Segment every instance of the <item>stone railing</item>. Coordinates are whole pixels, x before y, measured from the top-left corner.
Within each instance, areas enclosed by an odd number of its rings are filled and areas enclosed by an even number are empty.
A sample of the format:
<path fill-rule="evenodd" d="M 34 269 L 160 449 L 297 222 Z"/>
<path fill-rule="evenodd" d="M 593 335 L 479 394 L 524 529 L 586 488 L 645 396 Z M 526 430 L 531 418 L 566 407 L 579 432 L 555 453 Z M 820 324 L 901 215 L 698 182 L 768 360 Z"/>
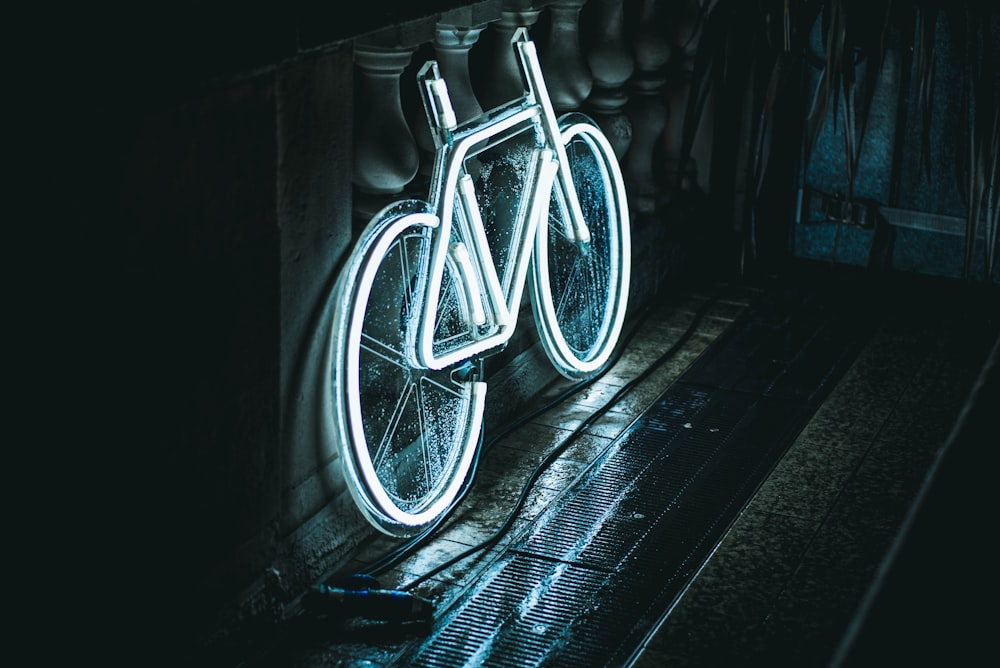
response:
<path fill-rule="evenodd" d="M 516 96 L 522 88 L 509 38 L 517 26 L 527 26 L 538 45 L 544 72 L 557 112 L 580 110 L 592 116 L 609 136 L 623 166 L 633 222 L 633 307 L 650 298 L 671 267 L 657 210 L 674 185 L 703 178 L 707 151 L 696 152 L 698 172 L 675 161 L 680 144 L 677 108 L 685 96 L 683 73 L 696 43 L 698 0 L 489 0 L 450 5 L 437 13 L 409 9 L 396 21 L 328 31 L 317 25 L 298 26 L 309 42 L 269 65 L 242 73 L 134 122 L 133 153 L 123 156 L 122 193 L 135 274 L 151 280 L 176 306 L 152 316 L 172 326 L 164 392 L 178 407 L 169 417 L 159 416 L 154 450 L 169 454 L 169 464 L 157 463 L 163 486 L 152 485 L 171 520 L 157 526 L 162 542 L 198 556 L 169 571 L 177 577 L 176 595 L 206 600 L 201 610 L 217 610 L 226 623 L 279 613 L 280 608 L 325 572 L 349 562 L 356 548 L 374 532 L 354 506 L 330 443 L 328 407 L 320 400 L 329 310 L 327 297 L 341 261 L 371 214 L 396 198 L 426 198 L 426 176 L 432 149 L 414 74 L 429 57 L 438 60 L 460 118 L 468 118 Z M 491 382 L 502 387 L 487 416 L 487 426 L 514 414 L 551 378 L 526 322 L 522 336 L 491 362 Z M 321 18 L 337 21 L 333 8 Z"/>

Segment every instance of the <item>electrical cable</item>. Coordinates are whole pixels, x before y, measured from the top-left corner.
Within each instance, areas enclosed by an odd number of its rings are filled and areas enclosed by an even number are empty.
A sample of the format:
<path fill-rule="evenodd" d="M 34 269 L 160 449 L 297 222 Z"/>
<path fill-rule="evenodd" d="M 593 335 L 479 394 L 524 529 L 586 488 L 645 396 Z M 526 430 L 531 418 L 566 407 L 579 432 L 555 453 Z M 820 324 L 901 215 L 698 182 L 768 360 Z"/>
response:
<path fill-rule="evenodd" d="M 640 329 L 643 323 L 652 311 L 651 306 L 647 304 L 637 317 L 629 332 L 620 341 L 613 355 L 595 375 L 571 386 L 536 409 L 520 417 L 498 433 L 492 436 L 488 442 L 484 443 L 482 434 L 468 476 L 469 483 L 456 498 L 449 509 L 423 531 L 383 556 L 369 567 L 366 574 L 374 576 L 386 571 L 402 561 L 422 546 L 448 520 L 470 491 L 481 454 L 515 430 L 568 399 L 603 377 L 618 361 L 627 345 Z"/>
<path fill-rule="evenodd" d="M 398 588 L 399 591 L 406 592 L 432 577 L 472 555 L 495 544 L 508 532 L 527 500 L 528 495 L 539 478 L 558 457 L 600 417 L 610 410 L 621 398 L 651 374 L 676 353 L 694 333 L 708 309 L 717 300 L 717 296 L 712 296 L 697 310 L 693 319 L 681 336 L 662 355 L 639 374 L 623 386 L 600 408 L 595 411 L 575 429 L 566 439 L 550 452 L 542 462 L 536 467 L 523 487 L 520 496 L 502 525 L 489 537 Z M 599 374 L 560 395 L 560 401 L 569 395 L 578 391 L 603 375 L 615 362 L 610 361 Z M 523 419 L 518 421 L 517 426 L 541 413 L 544 409 L 539 409 Z M 629 334 L 629 341 L 640 328 L 638 323 Z M 648 317 L 650 310 L 648 306 L 639 322 Z M 559 402 L 548 402 L 547 408 Z M 491 440 L 491 444 L 496 441 L 498 437 Z M 505 430 L 504 435 L 510 431 L 515 427 L 509 430 Z M 618 352 L 616 359 L 621 356 Z"/>
<path fill-rule="evenodd" d="M 571 386 L 543 405 L 518 419 L 485 443 L 481 435 L 465 487 L 451 507 L 431 526 L 388 553 L 371 565 L 367 572 L 340 577 L 337 585 L 317 584 L 302 596 L 298 606 L 298 615 L 330 615 L 343 618 L 358 616 L 374 619 L 413 622 L 427 622 L 434 617 L 434 603 L 409 591 L 447 568 L 496 543 L 510 530 L 538 479 L 569 446 L 628 392 L 676 353 L 693 334 L 707 310 L 718 298 L 712 295 L 696 312 L 690 324 L 674 344 L 655 361 L 616 392 L 611 399 L 587 418 L 534 469 L 503 524 L 487 539 L 394 590 L 382 590 L 374 576 L 394 566 L 424 545 L 452 515 L 471 488 L 482 452 L 515 430 L 603 377 L 620 359 L 627 345 L 641 329 L 653 309 L 647 304 L 625 337 L 621 339 L 612 358 L 592 377 Z M 325 578 L 327 583 L 335 578 Z"/>
<path fill-rule="evenodd" d="M 313 616 L 345 620 L 357 616 L 369 619 L 405 623 L 427 623 L 434 618 L 434 601 L 409 592 L 416 586 L 466 558 L 496 543 L 509 531 L 538 479 L 569 446 L 628 392 L 676 353 L 693 334 L 707 310 L 718 298 L 712 295 L 696 312 L 690 324 L 674 344 L 648 367 L 618 390 L 600 409 L 596 410 L 538 464 L 523 487 L 520 495 L 501 527 L 485 540 L 394 590 L 381 589 L 374 575 L 383 572 L 400 562 L 422 546 L 447 521 L 467 495 L 472 485 L 482 452 L 510 433 L 603 377 L 620 359 L 627 345 L 641 329 L 653 308 L 647 304 L 626 336 L 621 339 L 611 359 L 593 377 L 573 385 L 537 409 L 521 417 L 485 443 L 481 433 L 465 487 L 450 508 L 431 526 L 380 558 L 366 572 L 332 578 L 324 578 L 325 582 L 316 584 L 298 598 L 292 608 L 296 611 L 292 619 L 303 619 Z"/>

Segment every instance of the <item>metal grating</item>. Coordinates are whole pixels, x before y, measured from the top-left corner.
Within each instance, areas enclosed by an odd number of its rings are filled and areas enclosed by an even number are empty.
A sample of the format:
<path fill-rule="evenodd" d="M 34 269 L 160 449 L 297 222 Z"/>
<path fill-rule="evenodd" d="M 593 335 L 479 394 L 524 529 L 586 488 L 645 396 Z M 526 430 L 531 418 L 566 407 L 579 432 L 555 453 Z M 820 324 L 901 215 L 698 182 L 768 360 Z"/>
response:
<path fill-rule="evenodd" d="M 639 418 L 562 498 L 560 503 L 539 516 L 477 585 L 462 596 L 437 624 L 433 634 L 400 657 L 403 666 L 592 666 L 625 665 L 653 627 L 666 614 L 818 404 L 847 367 L 872 328 L 862 320 L 845 317 L 834 299 L 821 300 L 803 292 L 801 298 L 762 304 L 737 323 Z"/>
<path fill-rule="evenodd" d="M 480 583 L 440 625 L 441 630 L 406 665 L 429 667 L 482 665 L 519 667 L 543 664 L 570 636 L 573 626 L 581 617 L 580 601 L 593 600 L 606 584 L 609 574 L 568 564 L 524 557 L 513 554 Z"/>

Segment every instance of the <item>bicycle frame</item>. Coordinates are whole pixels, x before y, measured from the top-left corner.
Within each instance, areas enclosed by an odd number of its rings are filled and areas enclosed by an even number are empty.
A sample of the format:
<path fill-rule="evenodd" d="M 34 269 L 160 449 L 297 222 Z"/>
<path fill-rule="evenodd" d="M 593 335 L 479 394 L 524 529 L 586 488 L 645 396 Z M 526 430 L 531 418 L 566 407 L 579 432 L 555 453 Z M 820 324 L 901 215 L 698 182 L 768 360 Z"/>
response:
<path fill-rule="evenodd" d="M 415 291 L 422 300 L 419 320 L 408 327 L 407 342 L 415 364 L 430 369 L 440 369 L 503 345 L 511 338 L 515 327 L 537 227 L 542 217 L 547 215 L 554 180 L 559 184 L 559 192 L 569 212 L 566 234 L 578 244 L 589 244 L 590 236 L 568 170 L 558 168 L 568 163 L 557 120 L 542 75 L 534 43 L 529 40 L 526 29 L 518 29 L 512 40 L 527 87 L 524 95 L 464 124 L 457 124 L 445 83 L 434 61 L 427 62 L 417 75 L 436 150 L 430 190 L 433 215 L 427 218 L 433 237 L 426 281 Z M 463 172 L 465 160 L 475 148 L 477 153 L 510 138 L 516 134 L 534 129 L 544 141 L 533 151 L 514 223 L 511 245 L 514 266 L 503 286 L 488 243 L 472 176 Z M 435 315 L 446 263 L 461 277 L 462 312 L 468 324 L 477 326 L 490 325 L 490 333 L 438 356 L 433 349 Z M 457 225 L 458 241 L 452 242 L 453 225 Z M 455 212 L 456 200 L 461 211 Z"/>
<path fill-rule="evenodd" d="M 571 381 L 591 377 L 610 361 L 621 331 L 628 295 L 631 247 L 625 186 L 612 146 L 591 118 L 569 114 L 556 118 L 533 44 L 523 27 L 510 40 L 525 84 L 520 97 L 459 124 L 436 62 L 428 62 L 419 72 L 418 83 L 436 150 L 427 201 L 408 199 L 388 205 L 374 216 L 351 251 L 332 292 L 337 306 L 331 324 L 328 358 L 332 411 L 349 491 L 371 524 L 391 535 L 411 535 L 435 522 L 455 503 L 470 481 L 482 434 L 486 387 L 481 359 L 501 351 L 514 333 L 526 287 L 542 347 L 557 371 Z"/>

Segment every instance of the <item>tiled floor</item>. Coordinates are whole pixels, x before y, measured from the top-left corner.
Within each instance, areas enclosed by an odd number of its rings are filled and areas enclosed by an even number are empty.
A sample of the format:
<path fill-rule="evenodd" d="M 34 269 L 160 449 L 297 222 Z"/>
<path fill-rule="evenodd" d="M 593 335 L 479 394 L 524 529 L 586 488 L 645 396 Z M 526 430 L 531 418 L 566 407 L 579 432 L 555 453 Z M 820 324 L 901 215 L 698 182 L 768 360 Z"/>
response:
<path fill-rule="evenodd" d="M 850 283 L 844 289 L 858 290 L 859 316 L 877 320 L 868 343 L 743 510 L 703 567 L 636 655 L 634 666 L 828 666 L 831 662 L 856 611 L 975 382 L 998 328 L 995 294 L 985 301 L 967 299 L 968 291 L 935 282 Z M 664 293 L 610 372 L 576 396 L 507 433 L 484 454 L 473 490 L 444 530 L 417 553 L 378 577 L 384 588 L 402 587 L 492 535 L 504 522 L 535 467 L 589 417 L 674 344 L 682 343 L 673 355 L 584 430 L 539 478 L 507 533 L 489 546 L 415 586 L 414 593 L 433 599 L 441 612 L 478 580 L 515 536 L 565 491 L 610 444 L 726 330 L 757 296 L 782 286 L 771 279 L 750 282 L 710 283 Z M 355 633 L 296 645 L 270 665 L 313 667 L 387 665 L 413 637 L 388 638 Z M 398 543 L 379 537 L 345 570 L 360 572 Z M 560 382 L 544 390 L 542 398 L 558 396 L 569 384 Z"/>

